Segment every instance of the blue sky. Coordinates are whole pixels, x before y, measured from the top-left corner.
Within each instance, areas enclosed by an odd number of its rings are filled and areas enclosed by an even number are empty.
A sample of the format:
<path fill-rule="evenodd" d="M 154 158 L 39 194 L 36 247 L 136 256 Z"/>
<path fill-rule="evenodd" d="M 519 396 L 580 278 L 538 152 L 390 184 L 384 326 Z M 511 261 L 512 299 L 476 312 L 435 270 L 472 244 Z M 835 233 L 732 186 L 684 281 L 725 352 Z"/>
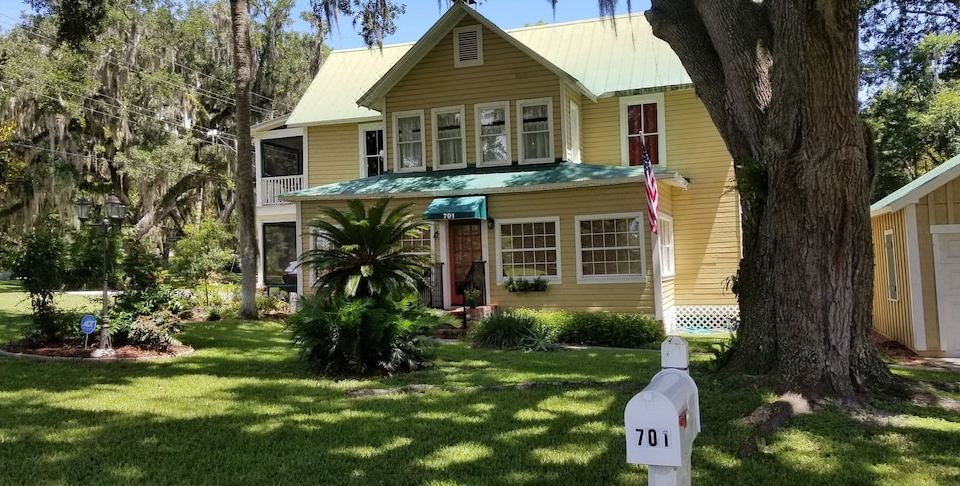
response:
<path fill-rule="evenodd" d="M 551 9 L 548 0 L 485 0 L 479 7 L 480 12 L 501 27 L 506 29 L 520 27 L 542 21 L 553 23 L 598 17 L 596 0 L 559 0 L 555 14 Z M 417 40 L 442 14 L 438 7 L 436 0 L 403 0 L 406 4 L 406 13 L 399 18 L 397 33 L 385 41 L 389 43 L 409 42 Z M 326 41 L 333 48 L 347 48 L 362 47 L 363 43 L 358 34 L 353 28 L 349 19 L 342 19 L 339 30 L 332 33 Z M 23 0 L 0 0 L 0 24 L 5 28 L 12 22 L 7 16 L 19 17 L 19 12 L 30 9 Z M 649 6 L 649 0 L 633 0 L 633 8 L 635 12 L 641 12 Z M 309 0 L 297 0 L 295 11 L 309 10 Z M 297 21 L 292 28 L 299 30 L 307 29 L 307 25 L 299 20 L 299 14 L 294 14 Z M 627 0 L 620 0 L 620 10 L 625 13 Z M 445 11 L 447 0 L 443 0 Z"/>

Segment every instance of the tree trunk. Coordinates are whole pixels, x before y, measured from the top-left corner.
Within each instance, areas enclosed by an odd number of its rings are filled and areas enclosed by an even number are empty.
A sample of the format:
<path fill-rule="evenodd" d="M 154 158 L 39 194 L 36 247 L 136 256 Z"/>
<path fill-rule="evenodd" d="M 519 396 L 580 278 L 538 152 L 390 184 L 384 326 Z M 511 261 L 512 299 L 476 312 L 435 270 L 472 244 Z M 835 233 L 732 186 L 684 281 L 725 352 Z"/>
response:
<path fill-rule="evenodd" d="M 871 135 L 858 116 L 858 12 L 856 0 L 769 0 L 759 4 L 750 0 L 655 0 L 646 15 L 656 35 L 670 44 L 687 70 L 700 97 L 733 156 L 742 207 L 743 257 L 734 287 L 741 308 L 740 344 L 732 366 L 775 374 L 782 391 L 797 392 L 809 398 L 837 397 L 854 403 L 873 388 L 886 388 L 895 382 L 878 357 L 871 342 L 873 261 L 869 209 L 874 169 Z"/>
<path fill-rule="evenodd" d="M 250 126 L 250 105 L 252 52 L 250 43 L 249 20 L 246 0 L 231 0 L 230 4 L 233 33 L 237 143 L 237 179 L 236 208 L 238 216 L 239 248 L 241 266 L 240 319 L 253 319 L 257 317 L 255 301 L 257 262 L 258 257 L 255 224 L 254 189 L 254 180 Z"/>

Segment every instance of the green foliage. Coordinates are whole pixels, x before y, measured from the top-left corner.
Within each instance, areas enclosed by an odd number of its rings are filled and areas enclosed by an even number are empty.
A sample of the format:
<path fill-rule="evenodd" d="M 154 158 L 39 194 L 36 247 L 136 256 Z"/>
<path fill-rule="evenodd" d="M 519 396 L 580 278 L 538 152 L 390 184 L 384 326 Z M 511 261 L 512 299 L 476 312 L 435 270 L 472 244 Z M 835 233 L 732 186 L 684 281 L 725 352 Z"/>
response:
<path fill-rule="evenodd" d="M 645 315 L 639 314 L 624 314 L 597 312 L 575 312 L 567 314 L 566 318 L 560 320 L 560 326 L 556 329 L 558 341 L 571 344 L 634 348 L 648 347 L 657 344 L 665 339 L 665 334 L 660 324 L 655 320 Z"/>
<path fill-rule="evenodd" d="M 407 293 L 425 283 L 424 276 L 425 269 L 430 263 L 428 258 L 414 253 L 400 244 L 405 236 L 419 233 L 424 226 L 409 212 L 410 204 L 400 206 L 388 211 L 389 199 L 381 199 L 370 207 L 357 200 L 350 201 L 345 212 L 330 207 L 321 209 L 322 216 L 309 224 L 319 230 L 319 237 L 327 243 L 321 247 L 305 252 L 300 259 L 300 264 L 317 270 L 319 276 L 314 285 L 322 291 L 354 297 L 365 297 Z"/>
<path fill-rule="evenodd" d="M 510 292 L 542 292 L 547 290 L 548 284 L 546 280 L 541 277 L 538 277 L 534 279 L 515 279 L 511 276 L 504 285 L 506 290 Z"/>
<path fill-rule="evenodd" d="M 147 315 L 139 316 L 134 320 L 129 329 L 127 343 L 140 348 L 165 351 L 172 347 L 181 343 L 173 336 L 180 332 L 179 326 L 180 322 L 179 318 L 169 311 L 163 310 Z"/>
<path fill-rule="evenodd" d="M 729 340 L 720 341 L 710 344 L 708 350 L 714 356 L 710 363 L 710 367 L 715 370 L 719 370 L 724 368 L 731 362 L 739 347 L 740 342 L 739 338 L 739 334 L 735 332 L 731 332 L 731 336 Z"/>
<path fill-rule="evenodd" d="M 256 306 L 259 314 L 263 315 L 276 312 L 285 312 L 288 308 L 288 304 L 278 295 L 260 294 L 256 296 Z"/>
<path fill-rule="evenodd" d="M 160 285 L 162 272 L 161 262 L 158 256 L 147 248 L 141 241 L 133 241 L 128 243 L 127 248 L 121 266 L 125 280 L 124 285 L 127 291 L 141 291 L 156 288 Z"/>
<path fill-rule="evenodd" d="M 535 316 L 529 313 L 524 313 L 505 310 L 498 310 L 491 315 L 481 321 L 471 329 L 468 337 L 471 343 L 476 346 L 503 349 L 525 349 L 524 345 L 538 327 L 539 323 Z"/>
<path fill-rule="evenodd" d="M 210 217 L 197 223 L 189 224 L 185 227 L 185 237 L 177 242 L 170 260 L 172 272 L 185 284 L 202 283 L 206 305 L 210 305 L 209 285 L 223 268 L 233 260 L 233 252 L 228 250 L 226 246 L 231 237 L 222 224 Z"/>
<path fill-rule="evenodd" d="M 107 252 L 107 278 L 111 288 L 117 288 L 120 280 L 117 270 L 121 252 L 121 240 L 119 232 L 112 230 L 104 237 L 101 228 L 83 224 L 78 230 L 71 233 L 72 238 L 69 247 L 69 268 L 66 283 L 68 289 L 102 289 L 104 269 L 104 252 Z"/>
<path fill-rule="evenodd" d="M 430 334 L 433 329 L 448 319 L 432 310 L 419 306 L 414 296 L 397 299 L 382 296 L 350 298 L 339 294 L 329 296 L 305 297 L 300 311 L 288 318 L 287 325 L 302 356 L 314 370 L 326 374 L 337 375 L 403 372 L 412 371 L 429 365 L 435 346 Z"/>
<path fill-rule="evenodd" d="M 42 221 L 29 233 L 24 236 L 13 261 L 12 271 L 14 277 L 20 280 L 25 290 L 29 293 L 33 314 L 34 337 L 44 342 L 55 343 L 62 339 L 64 329 L 54 301 L 55 293 L 62 289 L 66 265 L 67 244 L 61 235 L 62 227 L 56 219 L 49 218 Z"/>

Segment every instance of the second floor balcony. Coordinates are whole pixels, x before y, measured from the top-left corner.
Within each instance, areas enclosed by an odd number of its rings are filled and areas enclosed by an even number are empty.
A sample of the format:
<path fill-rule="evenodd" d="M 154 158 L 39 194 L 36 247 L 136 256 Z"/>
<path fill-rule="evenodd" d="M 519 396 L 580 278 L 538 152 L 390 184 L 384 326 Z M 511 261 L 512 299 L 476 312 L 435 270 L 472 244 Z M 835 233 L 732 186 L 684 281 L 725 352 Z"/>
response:
<path fill-rule="evenodd" d="M 271 177 L 262 177 L 258 180 L 257 191 L 257 202 L 258 206 L 267 206 L 283 204 L 288 204 L 280 200 L 279 196 L 284 193 L 299 190 L 305 188 L 305 177 L 301 174 L 293 175 Z"/>
<path fill-rule="evenodd" d="M 260 140 L 257 145 L 257 177 L 256 184 L 257 206 L 272 206 L 286 204 L 278 197 L 284 193 L 299 190 L 306 187 L 304 152 L 305 148 L 304 139 L 300 130 L 283 129 L 272 133 L 272 137 Z"/>

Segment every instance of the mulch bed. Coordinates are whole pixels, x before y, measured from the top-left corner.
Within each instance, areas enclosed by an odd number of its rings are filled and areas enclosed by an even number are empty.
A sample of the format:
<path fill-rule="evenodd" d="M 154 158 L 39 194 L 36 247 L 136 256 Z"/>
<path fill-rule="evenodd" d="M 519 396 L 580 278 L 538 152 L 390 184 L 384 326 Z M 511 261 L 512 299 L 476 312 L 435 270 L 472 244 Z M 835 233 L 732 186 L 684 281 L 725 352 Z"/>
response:
<path fill-rule="evenodd" d="M 96 350 L 95 346 L 85 348 L 75 345 L 53 347 L 27 348 L 17 343 L 14 343 L 2 348 L 3 351 L 28 357 L 109 360 L 144 360 L 174 357 L 190 353 L 194 351 L 192 347 L 184 345 L 173 346 L 163 351 L 138 348 L 134 346 L 124 346 L 116 348 L 113 356 L 101 358 L 92 358 L 91 353 Z"/>

